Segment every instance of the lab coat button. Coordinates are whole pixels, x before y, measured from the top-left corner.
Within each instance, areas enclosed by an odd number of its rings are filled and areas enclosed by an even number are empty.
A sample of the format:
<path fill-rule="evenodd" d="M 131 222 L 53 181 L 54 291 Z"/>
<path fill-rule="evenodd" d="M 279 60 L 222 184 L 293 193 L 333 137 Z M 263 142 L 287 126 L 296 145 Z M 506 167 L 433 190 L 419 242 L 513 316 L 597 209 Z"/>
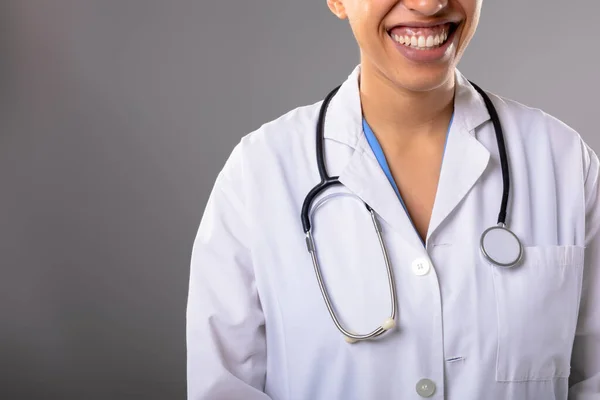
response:
<path fill-rule="evenodd" d="M 428 398 L 433 396 L 436 390 L 436 386 L 434 382 L 428 379 L 422 379 L 417 383 L 416 387 L 416 391 L 421 397 Z"/>
<path fill-rule="evenodd" d="M 418 276 L 422 276 L 428 274 L 431 268 L 431 264 L 430 264 L 429 260 L 428 260 L 424 258 L 420 258 L 413 261 L 412 266 L 413 272 Z"/>

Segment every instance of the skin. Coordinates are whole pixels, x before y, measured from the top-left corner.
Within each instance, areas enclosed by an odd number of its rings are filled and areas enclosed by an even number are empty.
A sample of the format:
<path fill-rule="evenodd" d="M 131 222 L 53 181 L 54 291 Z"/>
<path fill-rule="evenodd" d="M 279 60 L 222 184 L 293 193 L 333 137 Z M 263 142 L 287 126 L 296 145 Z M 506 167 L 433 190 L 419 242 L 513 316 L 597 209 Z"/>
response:
<path fill-rule="evenodd" d="M 360 92 L 363 114 L 378 139 L 385 154 L 393 176 L 420 236 L 425 239 L 427 232 L 436 194 L 447 131 L 453 111 L 455 80 L 455 70 L 475 32 L 480 18 L 482 0 L 326 0 L 330 9 L 339 19 L 348 20 L 360 49 L 361 67 Z M 409 60 L 397 49 L 388 32 L 392 27 L 412 22 L 423 23 L 442 20 L 446 18 L 460 22 L 455 43 L 445 57 L 438 61 L 426 63 Z"/>

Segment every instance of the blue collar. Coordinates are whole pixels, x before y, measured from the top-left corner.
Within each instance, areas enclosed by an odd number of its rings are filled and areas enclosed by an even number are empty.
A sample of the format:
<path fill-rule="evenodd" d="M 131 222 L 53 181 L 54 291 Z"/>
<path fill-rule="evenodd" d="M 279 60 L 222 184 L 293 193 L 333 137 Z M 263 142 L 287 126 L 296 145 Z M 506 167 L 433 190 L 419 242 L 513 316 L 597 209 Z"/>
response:
<path fill-rule="evenodd" d="M 364 133 L 369 144 L 380 166 L 384 172 L 395 191 L 410 220 L 410 216 L 394 179 L 380 144 L 372 130 L 364 118 L 363 119 L 363 127 Z M 454 118 L 454 114 L 453 114 L 450 121 L 446 136 L 444 148 L 444 155 L 445 153 L 449 134 Z"/>

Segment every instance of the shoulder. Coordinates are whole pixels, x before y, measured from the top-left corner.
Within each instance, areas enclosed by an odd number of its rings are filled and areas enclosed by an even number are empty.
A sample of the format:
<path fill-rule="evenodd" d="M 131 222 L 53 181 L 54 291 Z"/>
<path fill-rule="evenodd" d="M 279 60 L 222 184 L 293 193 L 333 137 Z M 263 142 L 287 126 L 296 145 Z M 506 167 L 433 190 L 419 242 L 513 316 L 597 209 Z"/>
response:
<path fill-rule="evenodd" d="M 251 150 L 265 146 L 275 146 L 305 139 L 307 133 L 315 130 L 319 111 L 322 100 L 313 104 L 300 106 L 289 111 L 275 119 L 265 123 L 257 129 L 243 136 L 241 140 L 241 144 Z"/>
<path fill-rule="evenodd" d="M 583 189 L 586 202 L 595 197 L 592 193 L 592 188 L 596 187 L 600 178 L 600 162 L 596 153 L 576 130 L 563 121 L 539 108 L 530 107 L 517 101 L 496 95 L 489 94 L 497 108 L 506 136 L 513 142 L 511 147 L 516 147 L 531 167 L 538 170 L 537 177 L 542 168 L 552 167 L 556 175 L 564 177 L 559 186 L 572 188 L 579 187 Z"/>
<path fill-rule="evenodd" d="M 292 157 L 299 157 L 314 144 L 314 134 L 322 100 L 316 103 L 297 107 L 274 119 L 263 124 L 257 129 L 243 135 L 240 140 L 233 148 L 219 176 L 238 175 L 240 180 L 247 178 L 254 171 L 273 172 L 275 166 L 282 166 L 289 162 Z"/>
<path fill-rule="evenodd" d="M 570 142 L 582 142 L 582 138 L 577 131 L 563 121 L 539 108 L 529 106 L 515 100 L 493 94 L 489 94 L 498 109 L 503 124 L 507 122 L 520 133 L 534 139 L 540 139 L 544 137 L 554 140 Z"/>
<path fill-rule="evenodd" d="M 513 136 L 512 139 L 521 142 L 529 154 L 539 154 L 543 153 L 554 158 L 555 162 L 572 162 L 579 161 L 586 176 L 591 165 L 595 163 L 597 158 L 596 154 L 575 129 L 555 116 L 539 108 L 532 107 L 505 97 L 489 94 L 497 108 L 503 126 L 507 136 Z"/>

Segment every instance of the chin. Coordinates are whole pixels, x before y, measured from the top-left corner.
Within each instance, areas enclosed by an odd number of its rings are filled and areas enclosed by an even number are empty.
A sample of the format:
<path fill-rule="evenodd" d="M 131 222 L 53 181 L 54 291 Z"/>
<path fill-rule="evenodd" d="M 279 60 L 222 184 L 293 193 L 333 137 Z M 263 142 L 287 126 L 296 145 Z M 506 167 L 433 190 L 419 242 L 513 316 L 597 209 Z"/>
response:
<path fill-rule="evenodd" d="M 454 77 L 455 69 L 454 65 L 450 66 L 446 65 L 444 66 L 428 68 L 430 67 L 419 66 L 415 68 L 398 70 L 389 78 L 398 86 L 414 92 L 426 92 L 435 90 L 448 84 L 452 85 Z"/>

